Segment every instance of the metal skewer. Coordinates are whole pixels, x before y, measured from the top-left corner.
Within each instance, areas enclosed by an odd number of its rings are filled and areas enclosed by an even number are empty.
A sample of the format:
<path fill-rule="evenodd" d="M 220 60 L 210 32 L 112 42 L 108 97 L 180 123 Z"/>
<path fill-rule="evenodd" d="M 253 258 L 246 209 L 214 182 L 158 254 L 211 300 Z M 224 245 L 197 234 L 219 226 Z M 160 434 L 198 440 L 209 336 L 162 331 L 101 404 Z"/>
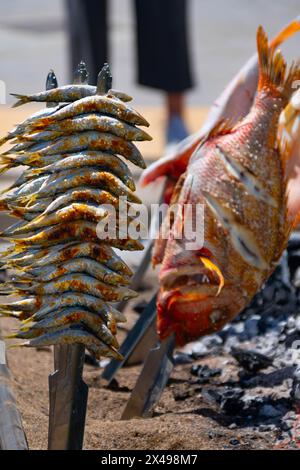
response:
<path fill-rule="evenodd" d="M 85 349 L 84 345 L 62 345 L 54 347 L 54 364 L 55 372 L 49 376 L 49 417 L 48 450 L 81 450 L 83 445 L 85 420 L 88 396 L 88 387 L 83 380 L 82 376 L 84 363 Z M 87 83 L 88 75 L 85 64 L 81 61 L 75 74 L 74 83 Z M 54 72 L 50 71 L 47 78 L 46 87 L 48 89 L 57 87 L 57 81 Z"/>
<path fill-rule="evenodd" d="M 104 370 L 102 376 L 109 384 L 113 379 L 118 370 L 123 366 L 128 358 L 138 345 L 144 342 L 144 336 L 148 329 L 152 329 L 152 330 L 156 336 L 155 328 L 156 316 L 156 294 L 151 300 L 134 326 L 127 336 L 120 348 L 120 352 L 124 357 L 123 361 L 118 361 L 114 360 L 110 361 Z M 149 344 L 145 346 L 147 347 L 147 353 L 151 346 Z M 152 343 L 155 344 L 155 339 Z"/>
<path fill-rule="evenodd" d="M 153 298 L 142 314 L 140 318 L 127 336 L 120 348 L 120 351 L 125 359 L 121 362 L 114 359 L 111 360 L 105 368 L 102 374 L 102 378 L 106 380 L 110 384 L 119 369 L 125 365 L 131 365 L 143 362 L 147 356 L 148 352 L 157 343 L 156 324 L 156 309 L 155 300 Z M 150 264 L 153 245 L 153 239 L 149 239 L 147 243 L 141 262 L 131 281 L 131 287 L 134 291 L 138 289 Z M 151 223 L 150 234 L 154 234 L 159 228 L 159 222 L 155 216 Z M 118 311 L 123 311 L 128 301 L 124 301 L 119 303 L 117 307 Z M 159 203 L 163 202 L 165 187 L 164 185 L 161 192 Z"/>
<path fill-rule="evenodd" d="M 158 402 L 167 383 L 174 366 L 173 355 L 175 344 L 175 336 L 173 335 L 163 341 L 158 343 L 156 347 L 150 350 L 145 362 L 141 373 L 134 388 L 123 412 L 121 419 L 126 420 L 136 417 L 141 417 L 146 418 L 152 416 L 154 407 Z"/>
<path fill-rule="evenodd" d="M 20 413 L 17 407 L 10 385 L 10 372 L 6 362 L 5 343 L 0 338 L 0 450 L 27 450 L 28 446 L 26 436 L 23 427 Z"/>

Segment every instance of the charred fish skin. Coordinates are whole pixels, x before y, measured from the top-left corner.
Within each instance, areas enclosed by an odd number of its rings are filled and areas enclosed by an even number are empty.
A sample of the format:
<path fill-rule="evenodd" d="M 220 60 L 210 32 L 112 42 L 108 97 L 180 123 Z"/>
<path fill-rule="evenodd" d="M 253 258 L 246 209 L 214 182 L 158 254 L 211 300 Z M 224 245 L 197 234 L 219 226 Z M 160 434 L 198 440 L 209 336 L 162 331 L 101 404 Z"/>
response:
<path fill-rule="evenodd" d="M 202 336 L 219 330 L 245 307 L 273 271 L 287 243 L 291 228 L 291 222 L 288 218 L 285 165 L 286 155 L 278 141 L 278 129 L 280 114 L 287 104 L 293 92 L 293 82 L 300 78 L 300 66 L 295 65 L 288 69 L 281 53 L 269 49 L 267 38 L 261 26 L 257 33 L 258 58 L 260 73 L 257 90 L 250 113 L 234 125 L 223 121 L 219 122 L 203 140 L 190 159 L 181 187 L 177 186 L 179 207 L 190 202 L 194 207 L 198 204 L 204 206 L 204 243 L 189 250 L 186 246 L 187 239 L 176 241 L 176 233 L 182 225 L 180 214 L 176 216 L 162 255 L 158 248 L 162 266 L 160 272 L 160 292 L 158 298 L 158 330 L 161 338 L 165 338 L 174 332 L 180 345 L 197 339 Z"/>
<path fill-rule="evenodd" d="M 127 319 L 109 304 L 133 298 L 137 295 L 129 288 L 132 272 L 123 260 L 115 253 L 114 248 L 125 250 L 143 249 L 143 244 L 118 231 L 116 236 L 101 237 L 98 231 L 98 223 L 109 216 L 107 208 L 113 208 L 118 215 L 120 196 L 127 197 L 126 207 L 141 202 L 134 192 L 135 186 L 132 175 L 127 165 L 128 161 L 142 168 L 146 166 L 141 154 L 132 141 L 151 140 L 151 136 L 137 126 L 148 126 L 147 121 L 136 111 L 125 103 L 132 99 L 124 93 L 112 89 L 110 72 L 107 64 L 100 73 L 97 88 L 86 84 L 87 71 L 84 65 L 80 64 L 73 84 L 55 88 L 28 96 L 14 95 L 19 99 L 16 106 L 32 101 L 48 103 L 48 108 L 28 118 L 0 140 L 0 145 L 9 141 L 13 147 L 0 157 L 3 171 L 22 165 L 28 166 L 12 187 L 2 193 L 0 197 L 0 208 L 19 218 L 18 222 L 1 233 L 1 237 L 9 240 L 11 246 L 3 255 L 1 262 L 11 273 L 11 279 L 2 285 L 1 292 L 18 296 L 16 300 L 0 304 L 0 316 L 17 318 L 22 326 L 11 338 L 27 340 L 21 345 L 30 347 L 61 344 L 82 344 L 98 358 L 104 356 L 122 359 L 118 351 L 117 324 Z M 132 220 L 126 211 L 125 217 Z"/>

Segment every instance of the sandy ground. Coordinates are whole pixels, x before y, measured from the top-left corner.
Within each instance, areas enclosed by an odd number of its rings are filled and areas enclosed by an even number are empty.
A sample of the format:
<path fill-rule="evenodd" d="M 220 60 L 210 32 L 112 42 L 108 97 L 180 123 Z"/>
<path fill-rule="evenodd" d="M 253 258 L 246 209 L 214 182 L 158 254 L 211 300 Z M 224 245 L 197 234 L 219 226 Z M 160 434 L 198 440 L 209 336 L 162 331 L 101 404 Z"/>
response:
<path fill-rule="evenodd" d="M 149 419 L 136 419 L 128 421 L 121 421 L 120 416 L 137 378 L 140 368 L 136 366 L 122 369 L 117 376 L 117 382 L 112 389 L 105 388 L 105 384 L 100 377 L 101 370 L 86 364 L 84 374 L 85 380 L 89 387 L 89 397 L 84 445 L 84 449 L 120 450 L 129 449 L 164 449 L 168 450 L 211 449 L 272 449 L 274 445 L 275 433 L 255 433 L 246 427 L 230 430 L 228 421 L 203 400 L 197 387 L 188 385 L 190 365 L 177 366 L 155 412 L 154 417 Z M 12 384 L 22 416 L 30 449 L 47 449 L 48 414 L 48 374 L 53 371 L 53 353 L 49 350 L 38 351 L 13 349 L 8 352 L 8 361 L 13 375 Z M 0 320 L 3 333 L 10 331 L 16 326 L 12 320 Z M 218 362 L 218 357 L 208 363 L 212 366 Z M 180 394 L 186 399 L 180 400 Z"/>

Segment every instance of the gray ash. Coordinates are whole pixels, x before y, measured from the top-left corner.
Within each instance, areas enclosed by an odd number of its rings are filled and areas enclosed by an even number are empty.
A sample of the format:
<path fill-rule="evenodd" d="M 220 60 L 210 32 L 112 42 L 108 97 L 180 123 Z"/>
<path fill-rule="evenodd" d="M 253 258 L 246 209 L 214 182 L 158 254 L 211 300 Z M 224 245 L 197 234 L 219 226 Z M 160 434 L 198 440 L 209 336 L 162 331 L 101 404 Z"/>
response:
<path fill-rule="evenodd" d="M 281 262 L 260 292 L 255 296 L 250 304 L 233 322 L 229 324 L 219 333 L 203 338 L 184 351 L 194 362 L 190 370 L 191 377 L 190 387 L 194 386 L 195 394 L 201 402 L 215 410 L 217 420 L 230 429 L 251 428 L 255 431 L 273 433 L 279 447 L 286 448 L 294 448 L 299 440 L 299 436 L 295 437 L 295 426 L 300 420 L 300 367 L 300 356 L 300 233 L 294 233 L 290 241 L 288 248 L 282 258 Z M 202 391 L 199 396 L 199 383 Z"/>

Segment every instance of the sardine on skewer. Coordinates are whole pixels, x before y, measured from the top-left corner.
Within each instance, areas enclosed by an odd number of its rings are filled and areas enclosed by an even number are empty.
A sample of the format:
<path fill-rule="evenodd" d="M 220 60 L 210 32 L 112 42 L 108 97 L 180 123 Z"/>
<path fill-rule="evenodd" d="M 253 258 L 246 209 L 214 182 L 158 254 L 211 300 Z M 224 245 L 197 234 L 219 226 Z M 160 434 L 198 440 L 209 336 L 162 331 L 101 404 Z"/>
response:
<path fill-rule="evenodd" d="M 49 106 L 46 110 L 29 117 L 0 140 L 0 145 L 9 140 L 12 148 L 0 156 L 1 173 L 19 165 L 28 167 L 11 187 L 3 191 L 0 196 L 0 208 L 19 219 L 16 223 L 2 232 L 1 237 L 6 239 L 12 244 L 2 255 L 1 266 L 9 270 L 10 279 L 1 285 L 0 294 L 17 295 L 18 300 L 0 304 L 0 315 L 18 319 L 21 323 L 21 328 L 9 337 L 26 340 L 24 346 L 35 346 L 65 344 L 82 344 L 99 359 L 100 355 L 120 359 L 116 336 L 118 323 L 125 321 L 124 315 L 109 304 L 135 298 L 136 293 L 128 287 L 133 272 L 112 249 L 131 250 L 143 249 L 141 242 L 128 234 L 122 222 L 135 222 L 127 210 L 140 201 L 136 195 L 133 177 L 127 165 L 128 160 L 143 169 L 145 165 L 141 154 L 132 141 L 152 140 L 150 136 L 137 126 L 148 126 L 147 121 L 136 111 L 125 103 L 131 97 L 111 89 L 111 76 L 107 65 L 100 72 L 97 87 L 92 87 L 80 80 L 73 84 L 28 96 L 20 95 L 18 105 L 31 101 L 46 102 Z M 105 232 L 104 225 L 114 220 L 115 233 Z M 88 73 L 84 67 L 80 72 Z"/>

